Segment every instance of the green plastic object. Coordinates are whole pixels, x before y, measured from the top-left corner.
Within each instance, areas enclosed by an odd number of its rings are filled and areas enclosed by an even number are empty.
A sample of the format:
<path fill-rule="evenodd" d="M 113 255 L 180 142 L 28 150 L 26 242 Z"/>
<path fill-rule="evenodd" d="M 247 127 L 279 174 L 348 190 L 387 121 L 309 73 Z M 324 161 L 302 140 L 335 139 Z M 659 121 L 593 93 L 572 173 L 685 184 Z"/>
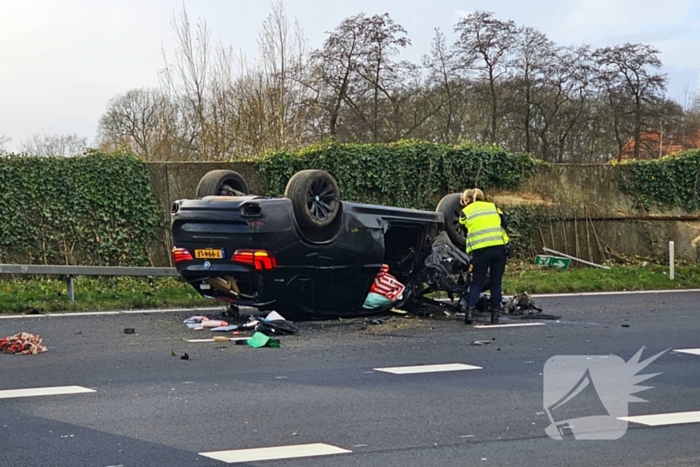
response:
<path fill-rule="evenodd" d="M 278 348 L 280 347 L 280 342 L 260 332 L 256 332 L 247 342 L 250 347 L 257 348 L 265 347 Z"/>

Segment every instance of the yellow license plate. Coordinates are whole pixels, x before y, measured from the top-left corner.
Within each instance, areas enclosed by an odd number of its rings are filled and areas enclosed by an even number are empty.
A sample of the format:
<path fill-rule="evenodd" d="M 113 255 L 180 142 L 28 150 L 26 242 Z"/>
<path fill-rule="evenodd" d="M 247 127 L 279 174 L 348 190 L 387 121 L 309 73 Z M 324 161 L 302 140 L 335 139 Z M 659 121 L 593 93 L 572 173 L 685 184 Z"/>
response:
<path fill-rule="evenodd" d="M 195 249 L 195 259 L 224 259 L 224 250 L 220 249 Z"/>

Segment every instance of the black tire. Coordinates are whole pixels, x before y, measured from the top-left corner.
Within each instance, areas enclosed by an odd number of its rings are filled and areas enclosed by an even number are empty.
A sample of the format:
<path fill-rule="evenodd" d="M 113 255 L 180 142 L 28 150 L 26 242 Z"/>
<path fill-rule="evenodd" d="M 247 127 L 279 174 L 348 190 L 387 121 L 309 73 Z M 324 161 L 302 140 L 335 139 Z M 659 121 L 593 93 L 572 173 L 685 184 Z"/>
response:
<path fill-rule="evenodd" d="M 196 190 L 196 197 L 201 198 L 208 196 L 248 196 L 249 190 L 246 181 L 240 174 L 232 170 L 213 170 L 204 175 L 201 179 Z"/>
<path fill-rule="evenodd" d="M 451 193 L 442 198 L 436 208 L 436 211 L 443 213 L 445 223 L 444 228 L 451 242 L 457 247 L 464 251 L 466 247 L 466 230 L 459 222 L 459 217 L 463 207 L 460 203 L 461 193 Z"/>
<path fill-rule="evenodd" d="M 302 229 L 318 229 L 326 227 L 332 224 L 340 209 L 339 189 L 336 180 L 327 172 L 320 170 L 301 170 L 291 177 L 286 187 L 284 196 L 292 201 L 294 214 L 298 224 Z"/>

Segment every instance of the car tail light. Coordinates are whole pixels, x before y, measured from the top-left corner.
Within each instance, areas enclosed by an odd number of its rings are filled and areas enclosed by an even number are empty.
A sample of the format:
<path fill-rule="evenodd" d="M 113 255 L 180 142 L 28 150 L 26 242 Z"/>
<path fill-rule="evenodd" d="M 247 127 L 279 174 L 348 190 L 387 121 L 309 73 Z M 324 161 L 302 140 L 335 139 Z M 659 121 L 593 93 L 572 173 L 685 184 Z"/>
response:
<path fill-rule="evenodd" d="M 193 256 L 187 249 L 183 248 L 173 247 L 172 252 L 174 263 L 178 263 L 182 261 L 193 261 Z"/>
<path fill-rule="evenodd" d="M 233 256 L 233 261 L 241 263 L 253 265 L 256 270 L 261 271 L 273 269 L 277 267 L 276 259 L 268 252 L 264 250 L 236 250 Z"/>

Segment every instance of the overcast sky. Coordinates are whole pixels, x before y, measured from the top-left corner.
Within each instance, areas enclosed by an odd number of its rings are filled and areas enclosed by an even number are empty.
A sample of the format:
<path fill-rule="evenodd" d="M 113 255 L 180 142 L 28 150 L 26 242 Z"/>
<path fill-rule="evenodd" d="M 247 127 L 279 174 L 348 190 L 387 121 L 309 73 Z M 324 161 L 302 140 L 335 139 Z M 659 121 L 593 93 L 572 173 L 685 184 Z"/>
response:
<path fill-rule="evenodd" d="M 256 40 L 262 23 L 272 9 L 268 0 L 60 0 L 0 0 L 0 135 L 13 138 L 7 149 L 13 150 L 33 134 L 77 134 L 92 143 L 98 121 L 110 98 L 133 88 L 158 85 L 158 71 L 163 65 L 161 47 L 172 53 L 174 43 L 173 14 L 179 15 L 184 5 L 193 23 L 199 18 L 205 19 L 212 33 L 212 39 L 245 51 L 249 57 L 256 55 Z M 476 10 L 493 11 L 500 19 L 512 19 L 519 25 L 535 27 L 561 45 L 588 43 L 594 47 L 629 42 L 649 43 L 660 49 L 665 72 L 669 74 L 668 96 L 681 101 L 686 90 L 697 92 L 700 82 L 700 0 L 456 0 L 286 0 L 286 11 L 289 18 L 298 20 L 311 47 L 319 47 L 328 31 L 333 29 L 344 18 L 362 12 L 369 15 L 387 12 L 408 31 L 413 46 L 403 57 L 416 62 L 427 52 L 436 27 L 451 35 L 453 26 L 460 14 Z"/>

